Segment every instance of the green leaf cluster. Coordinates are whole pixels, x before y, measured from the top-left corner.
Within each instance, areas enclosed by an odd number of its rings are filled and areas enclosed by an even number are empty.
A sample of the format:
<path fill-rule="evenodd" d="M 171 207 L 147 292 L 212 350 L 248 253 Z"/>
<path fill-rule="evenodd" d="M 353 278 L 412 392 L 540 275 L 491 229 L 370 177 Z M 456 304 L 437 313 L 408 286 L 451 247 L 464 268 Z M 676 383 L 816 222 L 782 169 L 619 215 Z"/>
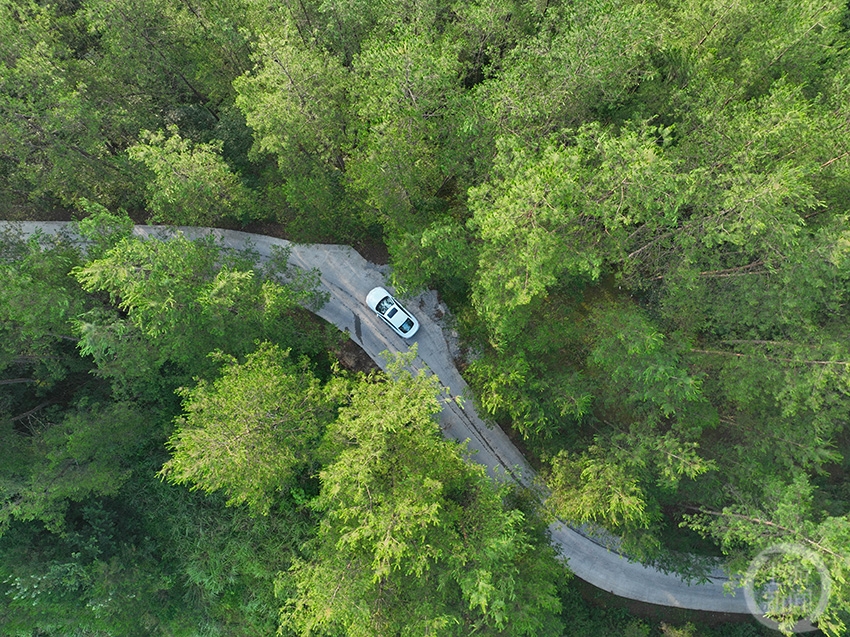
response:
<path fill-rule="evenodd" d="M 350 401 L 328 431 L 326 444 L 337 450 L 332 461 L 320 472 L 321 490 L 311 506 L 322 514 L 317 536 L 309 545 L 309 560 L 293 564 L 294 589 L 282 616 L 300 634 L 334 634 L 340 630 L 349 635 L 399 634 L 458 635 L 470 633 L 499 634 L 506 630 L 518 635 L 560 634 L 561 626 L 551 614 L 559 609 L 553 580 L 561 574 L 550 550 L 523 528 L 523 512 L 505 507 L 506 487 L 495 488 L 482 467 L 468 463 L 461 445 L 443 440 L 434 417 L 442 408 L 437 377 L 397 370 L 393 379 L 371 379 L 356 387 Z"/>
<path fill-rule="evenodd" d="M 85 254 L 66 243 L 0 244 L 0 408 L 9 531 L 46 522 L 82 537 L 101 523 L 90 503 L 138 487 L 132 459 L 147 458 L 146 476 L 169 460 L 161 449 L 170 434 L 193 432 L 183 476 L 202 489 L 205 478 L 222 500 L 208 506 L 238 527 L 235 511 L 290 512 L 321 536 L 301 552 L 300 540 L 271 562 L 295 627 L 318 622 L 319 597 L 310 602 L 309 574 L 360 583 L 345 592 L 364 616 L 381 591 L 409 601 L 433 584 L 432 630 L 499 630 L 494 600 L 510 598 L 482 576 L 474 586 L 456 575 L 446 555 L 394 553 L 395 542 L 426 542 L 433 532 L 466 550 L 447 530 L 455 513 L 491 497 L 456 499 L 476 481 L 446 459 L 446 481 L 418 466 L 416 486 L 339 473 L 386 494 L 422 497 L 397 513 L 425 524 L 389 538 L 381 568 L 400 580 L 372 582 L 372 558 L 364 544 L 346 545 L 347 562 L 330 557 L 330 544 L 344 536 L 323 477 L 349 456 L 321 432 L 337 431 L 333 413 L 278 449 L 276 429 L 251 410 L 282 391 L 316 405 L 332 374 L 323 342 L 295 306 L 317 300 L 309 278 L 280 283 L 250 258 L 183 241 L 155 243 L 130 238 L 130 221 L 103 208 L 128 210 L 136 220 L 232 225 L 276 221 L 273 231 L 303 240 L 355 244 L 384 240 L 398 289 L 437 287 L 451 306 L 469 358 L 465 370 L 482 413 L 517 431 L 550 486 L 553 508 L 574 519 L 623 532 L 623 545 L 659 563 L 693 569 L 668 550 L 697 530 L 743 564 L 767 545 L 790 540 L 813 549 L 839 583 L 845 575 L 835 554 L 847 543 L 850 95 L 847 3 L 809 0 L 367 1 L 0 0 L 0 205 L 6 218 L 67 218 L 80 208 Z M 263 560 L 241 555 L 231 590 L 198 575 L 194 553 L 176 535 L 158 534 L 157 547 L 178 545 L 175 570 L 154 566 L 161 548 L 121 570 L 156 524 L 145 520 L 122 548 L 86 559 L 76 539 L 34 561 L 44 573 L 67 574 L 68 596 L 121 580 L 174 600 L 185 596 L 193 610 L 179 627 L 171 605 L 137 612 L 146 630 L 170 612 L 172 634 L 227 631 L 229 609 L 268 634 L 269 585 L 275 575 L 260 574 L 266 596 L 250 597 L 251 568 Z M 205 436 L 224 435 L 235 412 L 258 423 L 256 444 L 268 451 L 258 491 L 246 475 L 250 449 L 231 458 L 241 469 L 229 476 L 201 450 Z M 145 496 L 173 529 L 190 529 L 203 495 L 167 483 Z M 518 544 L 513 556 L 494 549 L 500 569 L 524 560 L 522 523 L 502 511 L 495 532 Z M 100 605 L 69 615 L 88 631 L 121 615 Z M 833 595 L 823 627 L 838 635 L 847 595 Z M 142 412 L 150 421 L 151 440 L 137 458 L 132 444 Z M 331 389 L 333 409 L 347 410 L 364 389 Z M 321 626 L 332 634 L 356 625 L 351 607 Z M 102 448 L 83 430 L 114 414 Z M 269 393 L 240 404 L 238 389 L 249 379 Z M 248 372 L 264 358 L 280 382 Z M 350 443 L 381 455 L 366 433 Z M 164 502 L 183 502 L 189 512 L 166 515 Z M 439 446 L 397 438 L 426 455 Z M 181 397 L 202 410 L 181 415 Z"/>

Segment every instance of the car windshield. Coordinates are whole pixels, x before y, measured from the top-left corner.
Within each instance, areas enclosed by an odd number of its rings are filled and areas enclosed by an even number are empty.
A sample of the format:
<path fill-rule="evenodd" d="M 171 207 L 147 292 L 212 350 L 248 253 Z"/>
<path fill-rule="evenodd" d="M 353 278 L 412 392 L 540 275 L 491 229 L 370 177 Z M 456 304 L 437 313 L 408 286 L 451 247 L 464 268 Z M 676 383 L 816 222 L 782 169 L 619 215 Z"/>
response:
<path fill-rule="evenodd" d="M 392 300 L 390 296 L 385 296 L 376 306 L 376 311 L 381 314 L 384 314 L 389 308 L 392 304 Z"/>
<path fill-rule="evenodd" d="M 399 328 L 400 332 L 407 333 L 413 326 L 413 322 L 409 317 Z"/>

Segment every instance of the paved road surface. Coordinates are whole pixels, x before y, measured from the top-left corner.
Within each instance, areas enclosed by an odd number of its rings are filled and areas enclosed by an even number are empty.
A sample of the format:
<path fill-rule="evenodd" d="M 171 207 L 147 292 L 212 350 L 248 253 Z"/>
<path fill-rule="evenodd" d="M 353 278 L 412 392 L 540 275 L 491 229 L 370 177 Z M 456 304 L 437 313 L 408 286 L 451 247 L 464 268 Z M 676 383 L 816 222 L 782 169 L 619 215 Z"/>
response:
<path fill-rule="evenodd" d="M 386 286 L 385 276 L 386 268 L 369 263 L 350 247 L 334 245 L 295 245 L 280 239 L 234 231 L 193 228 L 180 228 L 186 235 L 193 238 L 213 233 L 225 246 L 240 249 L 250 244 L 263 256 L 268 256 L 273 246 L 291 247 L 291 263 L 307 270 L 318 269 L 322 285 L 330 294 L 330 300 L 317 314 L 348 333 L 382 368 L 386 365 L 380 353 L 407 351 L 409 344 L 394 334 L 366 307 L 364 300 L 368 291 L 377 285 Z M 732 595 L 724 594 L 723 584 L 728 580 L 720 574 L 704 585 L 688 585 L 679 578 L 628 560 L 561 523 L 551 525 L 552 540 L 567 560 L 569 567 L 577 576 L 593 585 L 622 597 L 649 603 L 688 609 L 743 614 L 748 612 L 742 591 L 738 590 Z M 488 427 L 476 414 L 468 400 L 463 407 L 449 401 L 441 416 L 441 424 L 445 435 L 461 441 L 468 440 L 468 447 L 475 452 L 474 459 L 487 466 L 491 475 L 500 479 L 515 479 L 526 485 L 530 485 L 534 474 L 519 451 L 498 427 Z M 432 293 L 404 303 L 420 320 L 421 328 L 411 341 L 418 344 L 418 357 L 413 366 L 426 366 L 438 376 L 454 397 L 464 395 L 468 390 L 451 357 L 450 348 L 443 331 L 432 315 L 436 309 L 435 298 Z M 68 224 L 60 222 L 24 222 L 16 225 L 27 235 L 39 229 L 46 234 L 54 234 L 67 228 Z M 135 234 L 142 236 L 167 236 L 171 230 L 150 226 L 135 226 Z M 0 222 L 1 229 L 11 222 Z"/>

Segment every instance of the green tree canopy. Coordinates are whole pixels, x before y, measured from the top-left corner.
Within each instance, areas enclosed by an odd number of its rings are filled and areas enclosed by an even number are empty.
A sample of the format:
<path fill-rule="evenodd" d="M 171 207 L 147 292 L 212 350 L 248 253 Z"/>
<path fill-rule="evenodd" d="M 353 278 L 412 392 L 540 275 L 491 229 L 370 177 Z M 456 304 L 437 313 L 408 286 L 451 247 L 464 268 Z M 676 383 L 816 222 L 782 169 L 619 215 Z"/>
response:
<path fill-rule="evenodd" d="M 670 131 L 650 127 L 623 131 L 619 134 L 590 125 L 576 132 L 566 131 L 537 151 L 528 149 L 516 138 L 500 140 L 492 180 L 470 191 L 471 225 L 482 241 L 477 278 L 473 291 L 473 301 L 490 329 L 493 342 L 497 347 L 522 331 L 530 302 L 564 279 L 577 278 L 596 281 L 605 267 L 622 259 L 624 246 L 637 227 L 665 228 L 676 223 L 681 202 L 677 190 L 678 177 L 662 148 Z"/>
<path fill-rule="evenodd" d="M 467 463 L 462 448 L 441 438 L 435 416 L 441 409 L 437 377 L 401 371 L 396 362 L 392 379 L 370 379 L 355 388 L 351 401 L 328 431 L 328 444 L 338 452 L 321 474 L 322 490 L 312 506 L 323 515 L 316 540 L 311 544 L 309 558 L 294 565 L 294 588 L 284 613 L 285 623 L 301 634 L 344 632 L 348 635 L 462 635 L 474 630 L 486 635 L 507 631 L 519 635 L 559 634 L 560 627 L 552 615 L 558 608 L 553 581 L 560 571 L 551 553 L 521 528 L 523 513 L 504 507 L 505 490 L 492 486 L 482 467 Z"/>
<path fill-rule="evenodd" d="M 218 141 L 202 144 L 195 144 L 179 135 L 176 125 L 168 126 L 168 135 L 163 131 L 156 132 L 142 131 L 140 142 L 127 149 L 130 158 L 145 165 L 155 176 L 148 184 L 148 204 L 152 220 L 176 225 L 211 226 L 226 220 L 245 220 L 251 218 L 253 202 L 251 193 L 231 170 L 221 156 L 222 142 Z"/>
<path fill-rule="evenodd" d="M 351 106 L 359 124 L 357 133 L 358 143 L 347 166 L 351 187 L 376 213 L 390 239 L 393 251 L 406 231 L 418 234 L 440 209 L 438 193 L 456 172 L 452 158 L 441 153 L 441 149 L 454 134 L 454 122 L 451 109 L 453 101 L 459 93 L 459 65 L 457 46 L 452 40 L 417 31 L 414 27 L 400 29 L 389 37 L 379 37 L 368 41 L 353 63 L 354 100 Z"/>
<path fill-rule="evenodd" d="M 299 362 L 291 360 L 288 352 L 268 343 L 263 343 L 240 364 L 235 358 L 223 356 L 225 365 L 219 378 L 209 384 L 200 379 L 195 387 L 179 389 L 185 414 L 176 420 L 177 429 L 167 443 L 173 454 L 159 474 L 171 482 L 210 492 L 222 489 L 231 505 L 245 504 L 262 514 L 268 514 L 275 494 L 294 485 L 296 475 L 315 463 L 315 448 L 323 428 L 333 414 L 333 404 L 308 369 L 306 359 Z"/>
<path fill-rule="evenodd" d="M 190 241 L 180 234 L 167 240 L 124 238 L 102 256 L 76 269 L 73 273 L 86 291 L 106 293 L 113 306 L 83 314 L 75 321 L 82 353 L 93 356 L 100 373 L 120 384 L 146 382 L 168 368 L 185 382 L 194 375 L 205 375 L 217 368 L 217 364 L 206 357 L 209 352 L 218 349 L 233 355 L 244 355 L 253 349 L 255 338 L 268 338 L 304 353 L 312 353 L 316 344 L 295 318 L 299 304 L 317 300 L 311 278 L 296 275 L 291 284 L 282 284 L 272 277 L 286 272 L 286 254 L 281 254 L 264 275 L 251 256 L 224 252 L 212 240 Z M 126 360 L 136 361 L 128 370 Z"/>
<path fill-rule="evenodd" d="M 492 79 L 477 86 L 475 90 L 489 112 L 487 118 L 498 136 L 513 134 L 532 144 L 539 139 L 567 127 L 572 127 L 607 114 L 605 110 L 614 110 L 627 100 L 631 90 L 655 73 L 651 58 L 653 51 L 663 46 L 667 36 L 667 26 L 653 4 L 624 2 L 617 0 L 600 0 L 574 5 L 568 4 L 549 8 L 538 32 L 534 35 L 523 39 L 500 61 Z"/>

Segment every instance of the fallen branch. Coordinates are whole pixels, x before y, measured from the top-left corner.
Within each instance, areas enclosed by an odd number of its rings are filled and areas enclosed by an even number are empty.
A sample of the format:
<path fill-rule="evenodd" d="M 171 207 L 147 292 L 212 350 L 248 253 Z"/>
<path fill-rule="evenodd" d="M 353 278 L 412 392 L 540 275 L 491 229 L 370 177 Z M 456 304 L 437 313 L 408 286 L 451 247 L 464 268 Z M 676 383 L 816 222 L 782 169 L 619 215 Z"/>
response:
<path fill-rule="evenodd" d="M 767 360 L 815 365 L 850 365 L 850 361 L 811 360 L 780 357 L 764 356 Z M 739 357 L 749 357 L 753 355 L 721 350 L 714 350 L 692 349 L 690 351 L 698 353 Z"/>
<path fill-rule="evenodd" d="M 724 512 L 688 506 L 686 508 L 700 513 L 717 517 L 729 516 L 756 524 L 760 524 L 786 532 L 790 534 L 794 537 L 800 539 L 821 551 L 841 560 L 845 560 L 846 556 L 841 555 L 817 542 L 805 537 L 800 537 L 796 530 L 775 523 L 768 520 L 731 512 Z"/>
<path fill-rule="evenodd" d="M 15 378 L 17 379 L 0 380 L 0 385 L 5 385 L 27 383 L 35 383 L 36 381 L 35 379 L 27 378 Z"/>
<path fill-rule="evenodd" d="M 11 417 L 11 422 L 16 422 L 25 418 L 33 414 L 43 408 L 53 403 L 53 401 L 47 401 L 40 404 L 26 412 L 12 418 Z"/>
<path fill-rule="evenodd" d="M 698 274 L 701 276 L 714 276 L 718 277 L 729 276 L 733 276 L 739 272 L 757 267 L 764 264 L 763 259 L 759 259 L 744 266 L 739 266 L 725 269 L 710 271 L 703 271 Z"/>
<path fill-rule="evenodd" d="M 839 160 L 845 157 L 849 154 L 850 154 L 850 150 L 843 152 L 842 154 L 827 161 L 822 164 L 821 163 L 821 168 L 824 168 L 830 165 L 834 162 Z"/>

